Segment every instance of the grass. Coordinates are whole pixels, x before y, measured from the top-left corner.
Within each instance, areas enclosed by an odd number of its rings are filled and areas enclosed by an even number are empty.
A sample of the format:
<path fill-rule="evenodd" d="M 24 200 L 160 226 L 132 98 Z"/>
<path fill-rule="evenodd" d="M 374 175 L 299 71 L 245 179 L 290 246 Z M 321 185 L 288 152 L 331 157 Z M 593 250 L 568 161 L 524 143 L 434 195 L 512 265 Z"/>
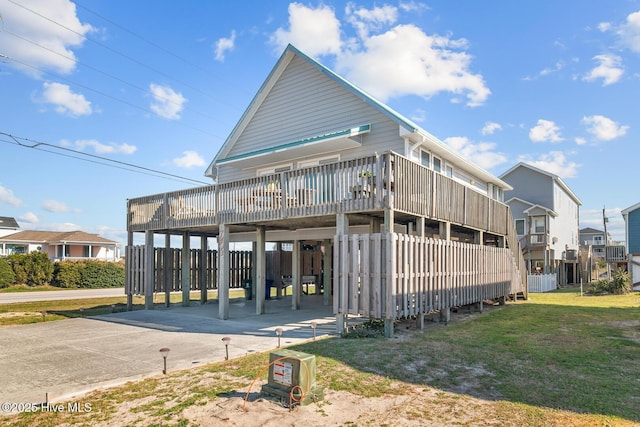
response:
<path fill-rule="evenodd" d="M 292 348 L 316 355 L 318 381 L 323 387 L 366 397 L 401 396 L 418 391 L 435 391 L 427 401 L 422 403 L 418 397 L 405 407 L 395 409 L 408 419 L 417 417 L 435 424 L 446 424 L 442 415 L 477 411 L 482 413 L 459 424 L 491 423 L 495 425 L 630 426 L 640 424 L 640 294 L 597 296 L 580 296 L 578 288 L 542 294 L 531 294 L 529 300 L 491 308 L 481 314 L 457 317 L 447 326 L 429 324 L 425 331 L 406 331 L 405 327 L 416 322 L 397 324 L 398 338 L 390 340 L 379 338 L 346 339 L 334 338 L 309 342 Z M 118 403 L 136 401 L 137 425 L 191 425 L 185 417 L 191 409 L 247 386 L 268 364 L 268 354 L 262 352 L 224 363 L 214 364 L 91 394 L 81 400 L 94 403 L 91 414 L 24 414 L 6 419 L 11 426 L 54 425 L 90 425 L 98 422 L 118 424 L 122 415 L 117 412 Z"/>

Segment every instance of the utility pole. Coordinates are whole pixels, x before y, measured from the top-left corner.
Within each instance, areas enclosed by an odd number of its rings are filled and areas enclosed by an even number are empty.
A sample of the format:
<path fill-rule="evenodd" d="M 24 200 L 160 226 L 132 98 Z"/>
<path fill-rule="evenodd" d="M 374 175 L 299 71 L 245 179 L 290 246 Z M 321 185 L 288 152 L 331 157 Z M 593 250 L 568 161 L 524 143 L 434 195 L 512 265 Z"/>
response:
<path fill-rule="evenodd" d="M 608 253 L 607 249 L 608 245 L 608 240 L 607 225 L 608 219 L 606 216 L 605 211 L 605 207 L 603 206 L 602 214 L 603 216 L 604 233 L 605 251 L 605 261 L 607 265 L 607 278 L 610 279 L 611 277 L 610 270 L 610 266 L 608 260 Z"/>

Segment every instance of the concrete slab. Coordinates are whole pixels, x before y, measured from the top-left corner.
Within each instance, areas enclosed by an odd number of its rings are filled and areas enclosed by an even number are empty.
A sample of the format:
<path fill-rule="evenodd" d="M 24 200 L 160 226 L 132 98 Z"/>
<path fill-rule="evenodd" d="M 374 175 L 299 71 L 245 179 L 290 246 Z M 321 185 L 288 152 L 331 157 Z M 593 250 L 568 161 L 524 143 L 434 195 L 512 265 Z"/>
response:
<path fill-rule="evenodd" d="M 304 342 L 313 338 L 312 321 L 317 323 L 316 333 L 318 337 L 335 334 L 336 328 L 332 308 L 323 305 L 322 296 L 309 295 L 302 298 L 302 310 L 292 310 L 290 298 L 266 301 L 266 314 L 255 315 L 255 301 L 233 300 L 230 305 L 230 320 L 218 320 L 218 305 L 216 300 L 203 305 L 194 304 L 190 307 L 175 306 L 146 311 L 142 310 L 66 320 L 0 328 L 0 402 L 43 403 L 47 394 L 51 402 L 98 388 L 161 374 L 163 361 L 158 349 L 165 347 L 171 348 L 166 363 L 169 371 L 188 368 L 225 359 L 225 348 L 221 337 L 230 336 L 229 357 L 234 358 L 257 352 L 271 351 L 277 347 L 276 328 L 283 327 L 282 346 Z"/>

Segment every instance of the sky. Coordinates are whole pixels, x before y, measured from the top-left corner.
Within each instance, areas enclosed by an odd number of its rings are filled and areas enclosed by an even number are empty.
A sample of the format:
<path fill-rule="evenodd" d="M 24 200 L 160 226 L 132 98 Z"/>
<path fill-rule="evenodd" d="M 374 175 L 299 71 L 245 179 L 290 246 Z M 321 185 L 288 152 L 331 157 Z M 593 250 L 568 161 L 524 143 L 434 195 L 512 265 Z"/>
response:
<path fill-rule="evenodd" d="M 640 201 L 632 173 L 640 158 L 638 110 L 640 91 L 640 0 L 447 1 L 351 2 L 326 0 L 321 2 L 252 1 L 96 0 L 0 0 L 0 216 L 15 217 L 22 230 L 81 230 L 126 243 L 126 199 L 212 183 L 203 174 L 289 42 L 413 121 L 497 177 L 521 161 L 558 175 L 581 200 L 580 227 L 603 229 L 603 208 L 608 219 L 607 229 L 615 240 L 624 241 L 624 224 L 620 211 Z"/>

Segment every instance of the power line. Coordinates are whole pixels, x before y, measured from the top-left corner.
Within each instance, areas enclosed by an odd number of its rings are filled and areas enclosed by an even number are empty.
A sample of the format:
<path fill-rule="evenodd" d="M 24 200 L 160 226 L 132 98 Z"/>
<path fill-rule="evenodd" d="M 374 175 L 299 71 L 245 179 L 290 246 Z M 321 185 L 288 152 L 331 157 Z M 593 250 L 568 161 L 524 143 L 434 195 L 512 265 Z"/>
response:
<path fill-rule="evenodd" d="M 124 99 L 118 98 L 106 93 L 83 84 L 74 81 L 65 77 L 41 69 L 14 58 L 3 55 L 4 58 L 44 74 L 55 75 L 57 78 L 87 90 L 98 94 L 110 99 L 151 114 L 155 115 L 156 113 L 144 107 L 142 107 Z M 221 136 L 191 125 L 186 124 L 182 121 L 178 121 L 177 124 L 184 127 L 224 140 L 225 138 Z"/>
<path fill-rule="evenodd" d="M 62 28 L 79 36 L 84 40 L 87 40 L 101 47 L 126 59 L 158 74 L 183 85 L 219 103 L 220 101 L 194 86 L 188 83 L 174 77 L 164 72 L 142 62 L 128 55 L 110 47 L 107 45 L 84 35 L 32 9 L 20 4 L 13 0 L 7 0 L 11 3 Z"/>
<path fill-rule="evenodd" d="M 81 62 L 76 59 L 55 51 L 32 40 L 26 38 L 9 30 L 4 29 L 3 32 L 40 48 L 50 52 L 76 64 L 81 65 L 93 71 L 125 84 L 146 94 L 170 103 L 177 106 L 181 106 L 182 105 L 166 97 L 159 97 L 155 95 L 148 90 L 135 84 L 113 75 L 88 64 Z M 183 108 L 198 114 L 206 118 L 218 121 L 220 121 L 218 118 L 188 107 Z M 6 58 L 20 63 L 18 60 L 2 55 L 3 58 Z M 46 71 L 39 70 L 35 67 L 32 67 L 42 72 Z M 21 63 L 22 65 L 29 66 L 23 63 Z"/>
<path fill-rule="evenodd" d="M 15 136 L 9 133 L 0 131 L 0 134 L 10 138 L 10 140 L 2 139 L 0 142 L 4 142 L 24 148 L 29 148 L 67 157 L 99 164 L 106 166 L 159 177 L 160 178 L 178 180 L 184 182 L 188 182 L 209 185 L 212 183 L 197 180 L 161 171 L 138 165 L 84 152 L 28 138 Z M 40 147 L 47 147 L 89 157 L 90 159 L 75 156 L 56 152 L 42 148 Z M 101 160 L 105 162 L 97 161 Z"/>

